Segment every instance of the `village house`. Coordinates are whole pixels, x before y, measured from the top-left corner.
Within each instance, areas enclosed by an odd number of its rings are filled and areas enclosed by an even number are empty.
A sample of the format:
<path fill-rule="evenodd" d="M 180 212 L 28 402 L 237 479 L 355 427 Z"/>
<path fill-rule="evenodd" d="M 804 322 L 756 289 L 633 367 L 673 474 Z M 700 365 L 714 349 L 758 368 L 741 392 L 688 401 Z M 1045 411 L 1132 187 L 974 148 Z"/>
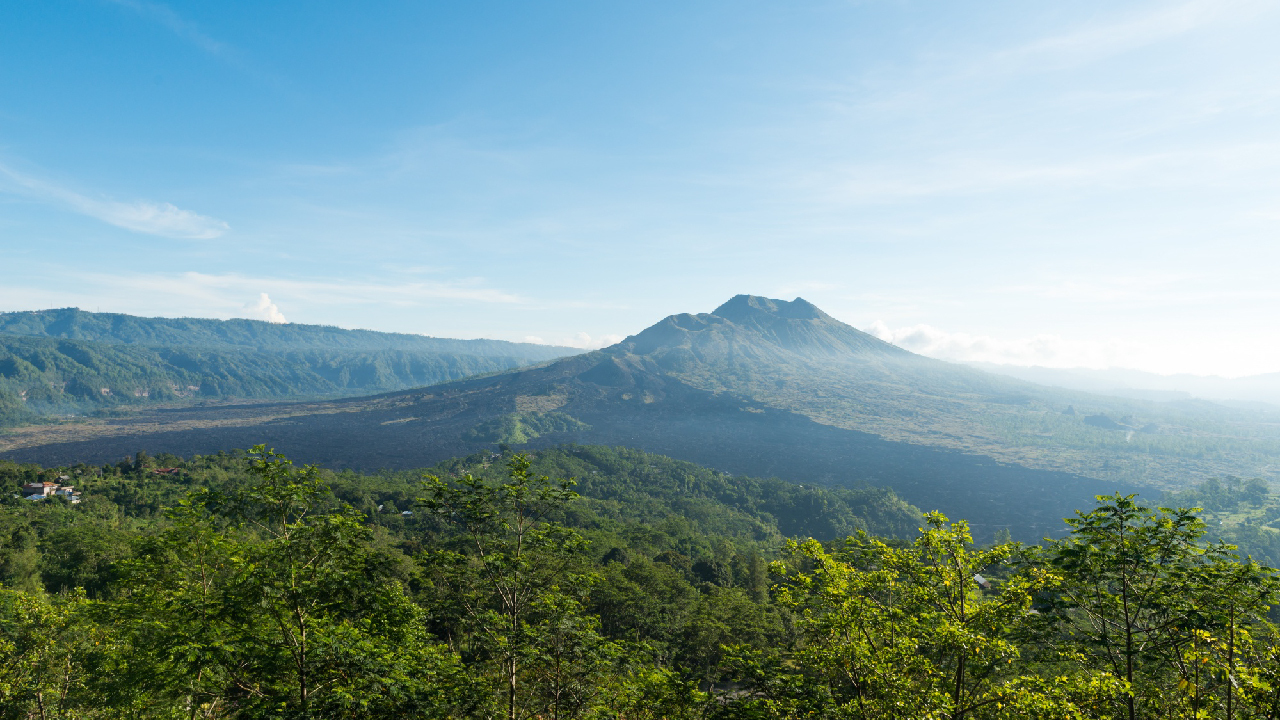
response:
<path fill-rule="evenodd" d="M 34 495 L 42 498 L 50 495 L 61 486 L 56 483 L 47 481 L 43 482 L 28 483 L 23 486 L 23 495 L 29 499 Z"/>
<path fill-rule="evenodd" d="M 73 504 L 80 503 L 80 495 L 76 493 L 73 486 L 60 484 L 48 481 L 23 484 L 22 494 L 26 500 L 39 501 L 51 496 L 63 496 Z M 69 479 L 65 475 L 59 479 Z"/>

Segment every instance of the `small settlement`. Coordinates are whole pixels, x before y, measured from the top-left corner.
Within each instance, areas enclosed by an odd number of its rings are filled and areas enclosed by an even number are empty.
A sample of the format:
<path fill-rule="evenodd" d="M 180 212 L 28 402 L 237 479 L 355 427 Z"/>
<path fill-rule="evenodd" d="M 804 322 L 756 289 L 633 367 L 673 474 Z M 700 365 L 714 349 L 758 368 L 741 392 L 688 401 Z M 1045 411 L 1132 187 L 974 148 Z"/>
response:
<path fill-rule="evenodd" d="M 37 501 L 43 500 L 48 497 L 59 496 L 67 498 L 72 504 L 80 502 L 80 495 L 76 493 L 73 486 L 47 481 L 42 482 L 30 483 L 23 485 L 22 494 L 26 500 Z M 61 481 L 70 480 L 68 476 L 63 475 L 57 478 Z"/>

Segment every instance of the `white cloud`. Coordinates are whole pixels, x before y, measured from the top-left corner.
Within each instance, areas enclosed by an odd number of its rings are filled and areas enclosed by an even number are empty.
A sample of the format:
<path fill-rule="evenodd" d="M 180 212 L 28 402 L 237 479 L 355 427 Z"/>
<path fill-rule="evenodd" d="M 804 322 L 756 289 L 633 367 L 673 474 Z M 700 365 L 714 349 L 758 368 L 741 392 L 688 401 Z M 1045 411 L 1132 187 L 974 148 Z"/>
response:
<path fill-rule="evenodd" d="M 59 186 L 16 171 L 0 164 L 0 174 L 11 179 L 21 194 L 65 207 L 79 213 L 128 230 L 165 237 L 181 239 L 213 239 L 226 233 L 230 228 L 226 222 L 185 210 L 168 203 L 141 201 L 131 203 L 94 199 Z"/>
<path fill-rule="evenodd" d="M 251 314 L 252 318 L 264 320 L 271 323 L 283 324 L 287 322 L 286 318 L 280 311 L 277 305 L 272 302 L 268 294 L 264 292 L 260 294 L 259 298 L 254 302 L 246 303 L 243 307 L 244 311 Z"/>
<path fill-rule="evenodd" d="M 578 332 L 570 342 L 566 343 L 567 346 L 589 350 L 599 349 L 607 346 L 615 344 L 623 340 L 624 336 L 616 334 L 605 334 L 594 337 L 585 332 Z"/>
<path fill-rule="evenodd" d="M 1069 341 L 1057 335 L 1045 334 L 1010 340 L 999 339 L 988 336 L 949 332 L 924 324 L 893 329 L 878 319 L 865 331 L 881 339 L 916 353 L 939 359 L 961 362 L 985 362 L 1027 366 L 1104 368 L 1113 366 L 1124 349 L 1109 343 Z"/>

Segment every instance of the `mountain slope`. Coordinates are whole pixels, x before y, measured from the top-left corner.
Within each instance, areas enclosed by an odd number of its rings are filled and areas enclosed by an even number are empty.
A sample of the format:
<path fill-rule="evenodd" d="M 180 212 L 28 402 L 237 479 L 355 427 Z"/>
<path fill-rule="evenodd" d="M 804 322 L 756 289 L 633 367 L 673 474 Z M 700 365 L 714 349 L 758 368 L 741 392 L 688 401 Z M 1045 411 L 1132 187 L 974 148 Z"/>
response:
<path fill-rule="evenodd" d="M 539 447 L 567 441 L 628 446 L 743 474 L 847 486 L 865 483 L 891 487 L 910 503 L 972 520 L 981 535 L 1006 526 L 1028 540 L 1061 528 L 1061 518 L 1091 503 L 1091 494 L 1135 489 L 1141 481 L 1173 486 L 1211 474 L 1269 474 L 1280 454 L 1275 429 L 1239 412 L 1205 403 L 1185 405 L 1147 403 L 1042 387 L 915 355 L 842 324 L 803 300 L 788 302 L 739 295 L 711 313 L 672 316 L 610 348 L 537 366 L 372 398 L 258 408 L 182 409 L 122 423 L 104 423 L 58 437 L 33 433 L 8 438 L 9 457 L 55 462 L 107 458 L 140 449 L 189 455 L 266 441 L 293 457 L 338 468 L 418 467 L 504 442 Z"/>

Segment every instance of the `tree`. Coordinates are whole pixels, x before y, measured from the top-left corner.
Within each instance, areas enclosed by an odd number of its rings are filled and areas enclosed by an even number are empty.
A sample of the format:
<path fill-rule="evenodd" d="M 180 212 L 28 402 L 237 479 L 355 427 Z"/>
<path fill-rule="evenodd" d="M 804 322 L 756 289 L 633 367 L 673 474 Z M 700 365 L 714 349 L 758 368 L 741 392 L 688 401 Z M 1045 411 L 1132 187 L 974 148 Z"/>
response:
<path fill-rule="evenodd" d="M 494 661 L 506 717 L 516 720 L 538 714 L 554 718 L 571 717 L 582 712 L 601 689 L 600 678 L 609 657 L 619 650 L 598 635 L 599 620 L 583 616 L 579 598 L 593 578 L 578 569 L 582 537 L 552 519 L 578 495 L 572 491 L 573 481 L 531 475 L 529 457 L 519 453 L 509 460 L 507 482 L 492 485 L 467 473 L 451 483 L 434 476 L 425 477 L 425 496 L 419 502 L 424 509 L 460 532 L 460 541 L 451 549 L 438 551 L 429 560 L 461 607 L 461 630 L 474 640 L 474 657 Z"/>
<path fill-rule="evenodd" d="M 1042 568 L 1030 567 L 989 591 L 980 586 L 976 575 L 1014 560 L 1020 547 L 1012 542 L 985 549 L 975 549 L 966 522 L 949 523 L 941 513 L 928 513 L 927 526 L 912 545 L 896 548 L 863 534 L 850 538 L 842 551 L 831 553 L 815 540 L 787 544 L 789 562 L 774 565 L 785 581 L 777 588 L 779 603 L 794 610 L 803 642 L 790 660 L 804 672 L 786 672 L 785 663 L 739 660 L 760 691 L 758 704 L 779 718 L 805 715 L 859 718 L 946 718 L 953 720 L 1018 716 L 1032 710 L 1037 717 L 1073 717 L 1093 702 L 1097 686 L 1109 684 L 1109 677 L 1043 678 L 1027 675 L 1018 665 L 1017 633 L 1030 622 L 1031 597 L 1056 585 L 1059 578 Z"/>
<path fill-rule="evenodd" d="M 38 547 L 38 535 L 25 516 L 17 512 L 0 512 L 0 583 L 11 588 L 38 595 L 43 592 L 40 570 L 41 556 Z"/>
<path fill-rule="evenodd" d="M 1242 499 L 1246 502 L 1260 507 L 1265 504 L 1270 495 L 1270 488 L 1266 481 L 1259 478 L 1252 478 L 1245 481 L 1241 490 Z"/>
<path fill-rule="evenodd" d="M 50 720 L 65 718 L 89 718 L 109 715 L 97 702 L 86 682 L 89 662 L 106 637 L 86 615 L 87 601 L 82 594 L 69 594 L 49 599 L 0 586 L 0 683 L 0 720 Z"/>
<path fill-rule="evenodd" d="M 100 598 L 106 595 L 108 585 L 114 578 L 114 565 L 127 554 L 130 537 L 128 532 L 102 524 L 76 523 L 66 525 L 48 532 L 41 543 L 43 550 L 42 575 L 47 589 L 51 592 L 60 592 L 83 588 L 90 598 Z"/>
<path fill-rule="evenodd" d="M 127 567 L 128 591 L 116 606 L 116 619 L 127 627 L 140 660 L 127 667 L 134 687 L 174 692 L 191 717 L 400 717 L 406 714 L 447 718 L 468 702 L 468 685 L 456 654 L 424 638 L 422 613 L 395 582 L 384 575 L 361 519 L 349 506 L 337 504 L 314 467 L 294 468 L 288 460 L 259 446 L 250 453 L 250 470 L 257 483 L 235 492 L 196 491 L 170 513 L 171 527 L 144 542 L 138 559 Z"/>
<path fill-rule="evenodd" d="M 1250 628 L 1265 628 L 1265 612 L 1276 591 L 1273 573 L 1252 563 L 1237 564 L 1230 545 L 1201 543 L 1206 527 L 1196 515 L 1198 508 L 1151 510 L 1136 503 L 1133 495 L 1098 496 L 1099 506 L 1067 521 L 1073 532 L 1065 539 L 1049 544 L 1049 563 L 1065 580 L 1044 609 L 1056 624 L 1058 644 L 1071 649 L 1084 667 L 1109 671 L 1126 682 L 1116 701 L 1127 719 L 1166 717 L 1183 710 L 1197 717 L 1218 704 L 1224 718 L 1235 713 L 1236 687 L 1251 684 L 1257 675 L 1238 666 L 1248 654 L 1240 651 L 1251 642 Z"/>
<path fill-rule="evenodd" d="M 525 647 L 521 660 L 528 680 L 525 694 L 527 710 L 549 720 L 577 717 L 585 713 L 606 690 L 613 677 L 613 672 L 622 654 L 622 646 L 600 636 L 600 618 L 583 613 L 580 601 L 553 587 L 536 601 L 532 609 L 538 620 L 529 629 L 528 635 L 532 641 Z"/>
<path fill-rule="evenodd" d="M 1196 565 L 1194 575 L 1182 575 L 1175 580 L 1185 588 L 1200 588 L 1203 592 L 1191 592 L 1181 596 L 1186 617 L 1185 639 L 1172 659 L 1193 717 L 1203 715 L 1230 720 L 1254 712 L 1263 717 L 1276 717 L 1274 659 L 1269 657 L 1280 637 L 1266 616 L 1268 607 L 1275 602 L 1278 589 L 1272 571 L 1249 561 L 1219 560 Z"/>

